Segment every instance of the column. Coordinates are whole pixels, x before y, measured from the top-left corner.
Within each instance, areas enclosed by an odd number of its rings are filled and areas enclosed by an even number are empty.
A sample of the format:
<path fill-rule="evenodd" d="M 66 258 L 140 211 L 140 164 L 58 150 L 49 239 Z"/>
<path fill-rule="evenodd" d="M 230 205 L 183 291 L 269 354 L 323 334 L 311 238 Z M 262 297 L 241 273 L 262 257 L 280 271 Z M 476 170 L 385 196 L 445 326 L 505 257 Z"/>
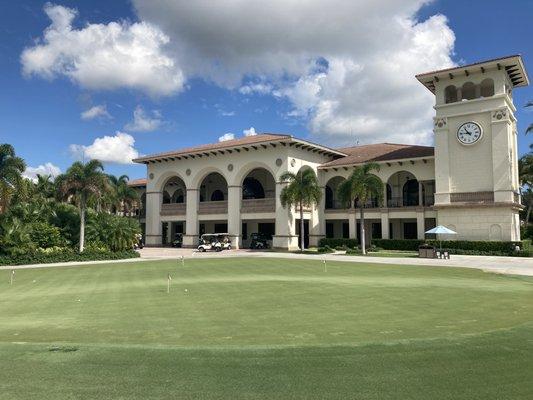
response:
<path fill-rule="evenodd" d="M 283 208 L 281 204 L 280 197 L 281 192 L 285 184 L 277 181 L 276 186 L 276 192 L 275 199 L 276 197 L 275 226 L 275 234 L 273 238 L 273 247 L 276 248 L 288 250 L 294 250 L 298 248 L 298 237 L 295 233 L 295 220 L 293 210 L 287 208 Z"/>
<path fill-rule="evenodd" d="M 390 239 L 389 226 L 389 219 L 388 210 L 386 209 L 382 209 L 381 212 L 381 225 L 382 239 Z"/>
<path fill-rule="evenodd" d="M 389 207 L 387 196 L 387 183 L 384 183 L 383 188 L 383 206 L 384 208 Z"/>
<path fill-rule="evenodd" d="M 424 205 L 423 198 L 423 185 L 422 181 L 418 181 L 418 204 L 419 206 L 423 206 Z"/>
<path fill-rule="evenodd" d="M 349 223 L 349 238 L 352 239 L 356 239 L 357 237 L 357 233 L 356 212 L 357 210 L 353 208 L 348 209 Z"/>
<path fill-rule="evenodd" d="M 146 192 L 146 228 L 145 241 L 147 246 L 160 246 L 162 243 L 162 227 L 160 213 L 160 209 L 162 201 L 162 192 Z"/>
<path fill-rule="evenodd" d="M 309 246 L 313 247 L 317 247 L 319 243 L 320 239 L 325 237 L 325 215 L 324 211 L 325 207 L 325 189 L 324 185 L 321 189 L 322 197 L 320 203 L 313 207 L 311 217 L 310 223 L 309 242 Z"/>
<path fill-rule="evenodd" d="M 185 233 L 183 236 L 183 247 L 196 247 L 198 243 L 198 211 L 199 193 L 198 189 L 187 189 L 186 204 L 186 220 Z"/>
<path fill-rule="evenodd" d="M 416 213 L 417 219 L 417 239 L 422 240 L 426 239 L 425 238 L 425 219 L 424 212 L 423 208 L 421 209 L 417 209 L 417 215 Z"/>
<path fill-rule="evenodd" d="M 242 227 L 241 224 L 241 218 L 240 214 L 241 206 L 242 189 L 241 186 L 232 186 L 228 186 L 228 233 L 230 234 L 232 247 L 236 249 L 240 248 L 242 235 L 241 232 Z"/>

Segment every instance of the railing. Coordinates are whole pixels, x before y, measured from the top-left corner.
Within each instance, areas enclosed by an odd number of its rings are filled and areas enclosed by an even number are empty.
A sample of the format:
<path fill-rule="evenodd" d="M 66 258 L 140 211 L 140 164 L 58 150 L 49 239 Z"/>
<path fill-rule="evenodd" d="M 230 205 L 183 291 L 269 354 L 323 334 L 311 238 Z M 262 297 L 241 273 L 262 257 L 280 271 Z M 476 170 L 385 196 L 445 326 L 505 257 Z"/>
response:
<path fill-rule="evenodd" d="M 177 215 L 185 215 L 186 213 L 186 203 L 171 203 L 169 204 L 162 204 L 161 207 L 160 215 L 164 216 Z"/>
<path fill-rule="evenodd" d="M 207 201 L 205 202 L 200 202 L 198 208 L 198 214 L 224 214 L 228 212 L 228 201 Z"/>
<path fill-rule="evenodd" d="M 417 196 L 417 198 L 401 197 L 393 197 L 387 200 L 387 207 L 392 208 L 411 207 L 415 206 L 419 206 L 419 200 Z M 429 195 L 422 196 L 422 206 L 426 206 L 426 207 L 434 205 L 434 195 L 433 194 Z"/>
<path fill-rule="evenodd" d="M 450 196 L 450 202 L 454 203 L 458 202 L 475 203 L 490 203 L 494 202 L 494 192 L 490 192 L 473 192 L 451 193 Z"/>
<path fill-rule="evenodd" d="M 262 199 L 243 199 L 241 203 L 241 213 L 256 213 L 271 212 L 275 212 L 275 198 L 264 198 Z"/>

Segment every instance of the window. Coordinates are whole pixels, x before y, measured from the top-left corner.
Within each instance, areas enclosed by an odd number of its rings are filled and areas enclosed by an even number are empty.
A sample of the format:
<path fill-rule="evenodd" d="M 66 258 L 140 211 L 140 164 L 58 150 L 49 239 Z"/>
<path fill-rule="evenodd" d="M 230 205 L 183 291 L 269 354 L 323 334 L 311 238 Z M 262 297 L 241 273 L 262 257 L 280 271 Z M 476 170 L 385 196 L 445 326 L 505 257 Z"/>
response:
<path fill-rule="evenodd" d="M 454 85 L 450 85 L 445 88 L 445 103 L 450 103 L 457 102 L 458 100 L 457 93 L 457 89 Z"/>
<path fill-rule="evenodd" d="M 476 88 L 473 82 L 466 82 L 462 87 L 462 99 L 465 99 L 469 100 L 477 98 L 476 97 Z"/>
<path fill-rule="evenodd" d="M 248 177 L 244 179 L 243 186 L 243 192 L 242 199 L 260 199 L 265 198 L 265 194 L 264 189 L 261 183 L 256 179 L 252 177 Z"/>
<path fill-rule="evenodd" d="M 488 78 L 488 79 L 483 80 L 480 85 L 480 93 L 482 97 L 490 97 L 494 95 L 494 82 L 492 79 Z"/>

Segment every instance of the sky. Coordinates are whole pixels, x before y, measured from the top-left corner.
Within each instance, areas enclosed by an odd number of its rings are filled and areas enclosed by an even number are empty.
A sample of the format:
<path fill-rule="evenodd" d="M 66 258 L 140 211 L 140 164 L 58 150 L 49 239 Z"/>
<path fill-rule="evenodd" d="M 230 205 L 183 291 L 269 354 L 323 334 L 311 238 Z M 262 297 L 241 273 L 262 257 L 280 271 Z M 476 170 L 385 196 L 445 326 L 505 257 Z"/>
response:
<path fill-rule="evenodd" d="M 287 133 L 332 147 L 383 142 L 432 145 L 433 95 L 416 80 L 414 74 L 520 53 L 528 70 L 533 74 L 533 43 L 531 39 L 533 0 L 510 0 L 505 2 L 489 0 L 327 0 L 234 0 L 230 1 L 198 0 L 92 0 L 51 2 L 23 0 L 0 0 L 0 143 L 11 143 L 28 164 L 26 175 L 63 173 L 74 160 L 102 159 L 107 172 L 137 178 L 146 176 L 145 166 L 130 162 L 138 156 L 264 132 Z M 519 153 L 525 153 L 533 138 L 523 133 L 533 119 L 533 111 L 523 107 L 533 96 L 531 87 L 514 90 L 519 130 Z"/>

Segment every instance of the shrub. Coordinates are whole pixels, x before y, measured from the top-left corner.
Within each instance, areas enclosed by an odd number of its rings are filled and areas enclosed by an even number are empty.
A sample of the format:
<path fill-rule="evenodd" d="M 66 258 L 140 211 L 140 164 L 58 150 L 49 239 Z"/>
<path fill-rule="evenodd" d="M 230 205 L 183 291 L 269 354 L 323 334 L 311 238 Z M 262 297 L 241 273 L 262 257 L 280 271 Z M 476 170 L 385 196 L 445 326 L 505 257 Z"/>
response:
<path fill-rule="evenodd" d="M 113 260 L 135 258 L 141 256 L 135 250 L 127 250 L 118 252 L 89 250 L 80 253 L 70 248 L 54 247 L 47 249 L 40 249 L 22 254 L 12 255 L 0 256 L 0 265 L 16 265 L 29 264 L 52 263 L 78 261 Z"/>
<path fill-rule="evenodd" d="M 358 246 L 358 242 L 357 239 L 335 238 L 322 238 L 319 242 L 319 246 L 322 247 L 328 246 L 332 248 L 342 247 L 349 248 L 353 248 Z"/>
<path fill-rule="evenodd" d="M 38 247 L 44 249 L 54 247 L 63 247 L 66 245 L 66 241 L 61 236 L 61 232 L 59 228 L 55 226 L 49 224 L 45 222 L 36 222 L 31 224 L 30 233 L 29 235 L 32 242 Z"/>
<path fill-rule="evenodd" d="M 326 245 L 327 246 L 319 247 L 318 246 L 317 252 L 320 253 L 331 253 L 335 251 L 335 250 L 330 247 Z"/>

